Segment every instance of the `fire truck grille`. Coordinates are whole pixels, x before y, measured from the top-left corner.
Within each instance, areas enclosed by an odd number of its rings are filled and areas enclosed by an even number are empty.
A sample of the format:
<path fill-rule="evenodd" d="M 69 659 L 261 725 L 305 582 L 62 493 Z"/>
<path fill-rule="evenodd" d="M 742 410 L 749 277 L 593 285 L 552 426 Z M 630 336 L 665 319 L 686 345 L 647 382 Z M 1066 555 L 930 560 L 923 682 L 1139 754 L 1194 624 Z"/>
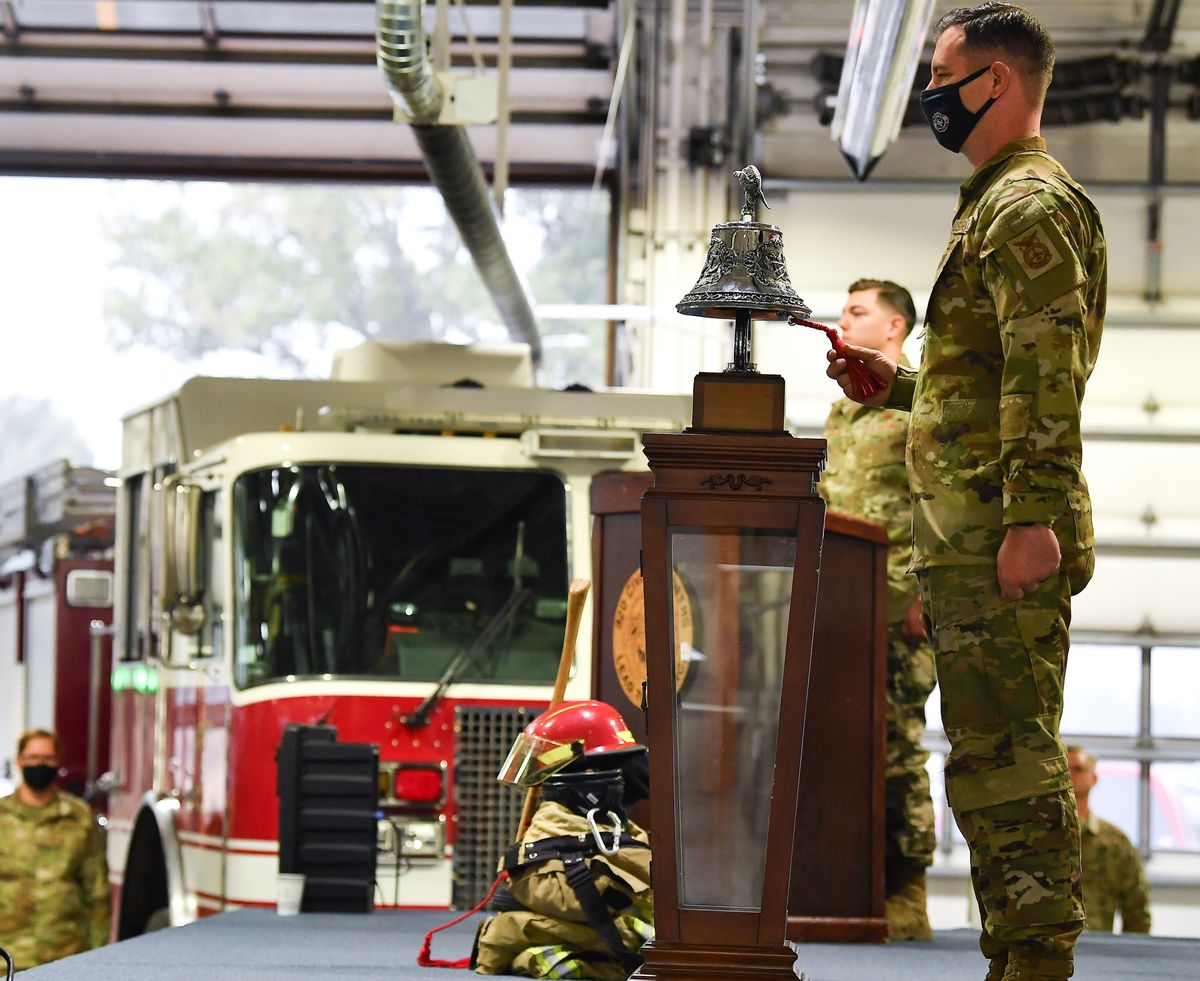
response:
<path fill-rule="evenodd" d="M 496 777 L 517 735 L 542 710 L 537 708 L 476 707 L 459 706 L 456 712 L 457 748 L 455 762 L 455 794 L 457 805 L 456 841 L 453 853 L 453 907 L 457 909 L 471 908 L 485 896 L 496 876 L 500 859 L 511 844 L 521 815 L 525 795 L 512 787 L 499 783 Z"/>

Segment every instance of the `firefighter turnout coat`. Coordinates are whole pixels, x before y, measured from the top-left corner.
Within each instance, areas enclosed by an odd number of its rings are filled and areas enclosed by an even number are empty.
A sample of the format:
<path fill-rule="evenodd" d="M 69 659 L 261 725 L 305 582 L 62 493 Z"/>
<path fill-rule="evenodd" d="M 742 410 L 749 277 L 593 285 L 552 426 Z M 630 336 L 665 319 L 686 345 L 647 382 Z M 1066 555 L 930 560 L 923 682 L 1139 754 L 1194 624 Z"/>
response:
<path fill-rule="evenodd" d="M 616 842 L 609 822 L 600 821 L 600 842 L 614 854 L 602 854 L 588 820 L 558 803 L 543 801 L 519 844 L 505 858 L 510 896 L 503 909 L 482 924 L 473 958 L 474 969 L 480 974 L 517 974 L 537 978 L 592 978 L 601 981 L 624 981 L 641 962 L 635 951 L 654 934 L 648 833 L 630 822 Z"/>

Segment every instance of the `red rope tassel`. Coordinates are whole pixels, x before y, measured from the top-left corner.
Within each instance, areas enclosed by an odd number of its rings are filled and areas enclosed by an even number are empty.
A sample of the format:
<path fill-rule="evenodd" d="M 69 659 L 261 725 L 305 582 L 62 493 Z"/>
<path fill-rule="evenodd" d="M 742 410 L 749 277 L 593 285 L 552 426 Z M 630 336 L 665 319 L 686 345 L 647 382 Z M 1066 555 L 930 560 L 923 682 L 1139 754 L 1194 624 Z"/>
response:
<path fill-rule="evenodd" d="M 848 354 L 841 336 L 835 328 L 819 323 L 793 317 L 789 317 L 789 323 L 809 327 L 825 332 L 828 336 L 835 354 L 846 361 L 851 379 L 854 397 L 860 400 L 865 400 L 882 391 L 886 386 L 885 382 L 872 373 L 863 360 Z"/>
<path fill-rule="evenodd" d="M 433 935 L 459 923 L 483 909 L 492 899 L 499 885 L 510 877 L 506 871 L 502 871 L 492 885 L 486 897 L 475 907 L 443 925 L 435 927 L 426 933 L 423 945 L 417 956 L 418 966 L 460 969 L 470 968 L 470 957 L 451 961 L 447 960 L 436 960 L 431 957 L 431 944 Z"/>

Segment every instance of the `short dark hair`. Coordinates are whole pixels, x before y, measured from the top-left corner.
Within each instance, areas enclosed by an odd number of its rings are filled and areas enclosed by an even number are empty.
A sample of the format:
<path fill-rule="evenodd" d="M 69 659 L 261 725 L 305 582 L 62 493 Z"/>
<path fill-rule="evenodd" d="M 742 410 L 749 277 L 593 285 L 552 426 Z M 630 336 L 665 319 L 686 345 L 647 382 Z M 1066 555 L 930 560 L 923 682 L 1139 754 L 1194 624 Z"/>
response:
<path fill-rule="evenodd" d="M 22 733 L 18 740 L 18 756 L 23 755 L 29 742 L 35 739 L 47 739 L 51 741 L 54 747 L 56 757 L 61 753 L 61 749 L 58 737 L 54 732 L 44 728 L 31 728 Z"/>
<path fill-rule="evenodd" d="M 913 329 L 916 319 L 915 306 L 909 291 L 893 281 L 867 278 L 859 278 L 848 287 L 848 292 L 854 292 L 877 289 L 879 302 L 893 312 L 902 316 L 906 324 L 905 337 Z"/>
<path fill-rule="evenodd" d="M 1027 9 L 1014 4 L 990 0 L 972 7 L 957 7 L 946 13 L 936 24 L 932 35 L 935 42 L 949 27 L 963 27 L 965 47 L 973 51 L 1002 53 L 1017 63 L 1015 67 L 1038 85 L 1033 91 L 1041 104 L 1050 83 L 1055 62 L 1055 50 L 1053 40 L 1040 22 Z"/>

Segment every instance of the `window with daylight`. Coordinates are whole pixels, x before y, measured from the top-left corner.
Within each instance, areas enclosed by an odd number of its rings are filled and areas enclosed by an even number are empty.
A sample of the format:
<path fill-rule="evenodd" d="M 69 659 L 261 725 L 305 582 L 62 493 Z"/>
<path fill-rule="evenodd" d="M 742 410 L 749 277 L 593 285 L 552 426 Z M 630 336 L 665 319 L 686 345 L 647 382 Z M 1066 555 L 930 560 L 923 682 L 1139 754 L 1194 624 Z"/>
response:
<path fill-rule="evenodd" d="M 1123 829 L 1144 856 L 1171 853 L 1200 853 L 1200 718 L 1195 711 L 1196 692 L 1200 690 L 1200 647 L 1083 643 L 1071 646 L 1061 727 L 1064 743 L 1081 745 L 1097 757 L 1097 781 L 1089 800 L 1093 812 Z M 927 766 L 931 779 L 939 846 L 948 851 L 962 842 L 946 801 L 942 770 L 948 749 L 939 708 L 940 691 L 936 688 L 927 705 L 926 745 L 932 752 Z"/>

